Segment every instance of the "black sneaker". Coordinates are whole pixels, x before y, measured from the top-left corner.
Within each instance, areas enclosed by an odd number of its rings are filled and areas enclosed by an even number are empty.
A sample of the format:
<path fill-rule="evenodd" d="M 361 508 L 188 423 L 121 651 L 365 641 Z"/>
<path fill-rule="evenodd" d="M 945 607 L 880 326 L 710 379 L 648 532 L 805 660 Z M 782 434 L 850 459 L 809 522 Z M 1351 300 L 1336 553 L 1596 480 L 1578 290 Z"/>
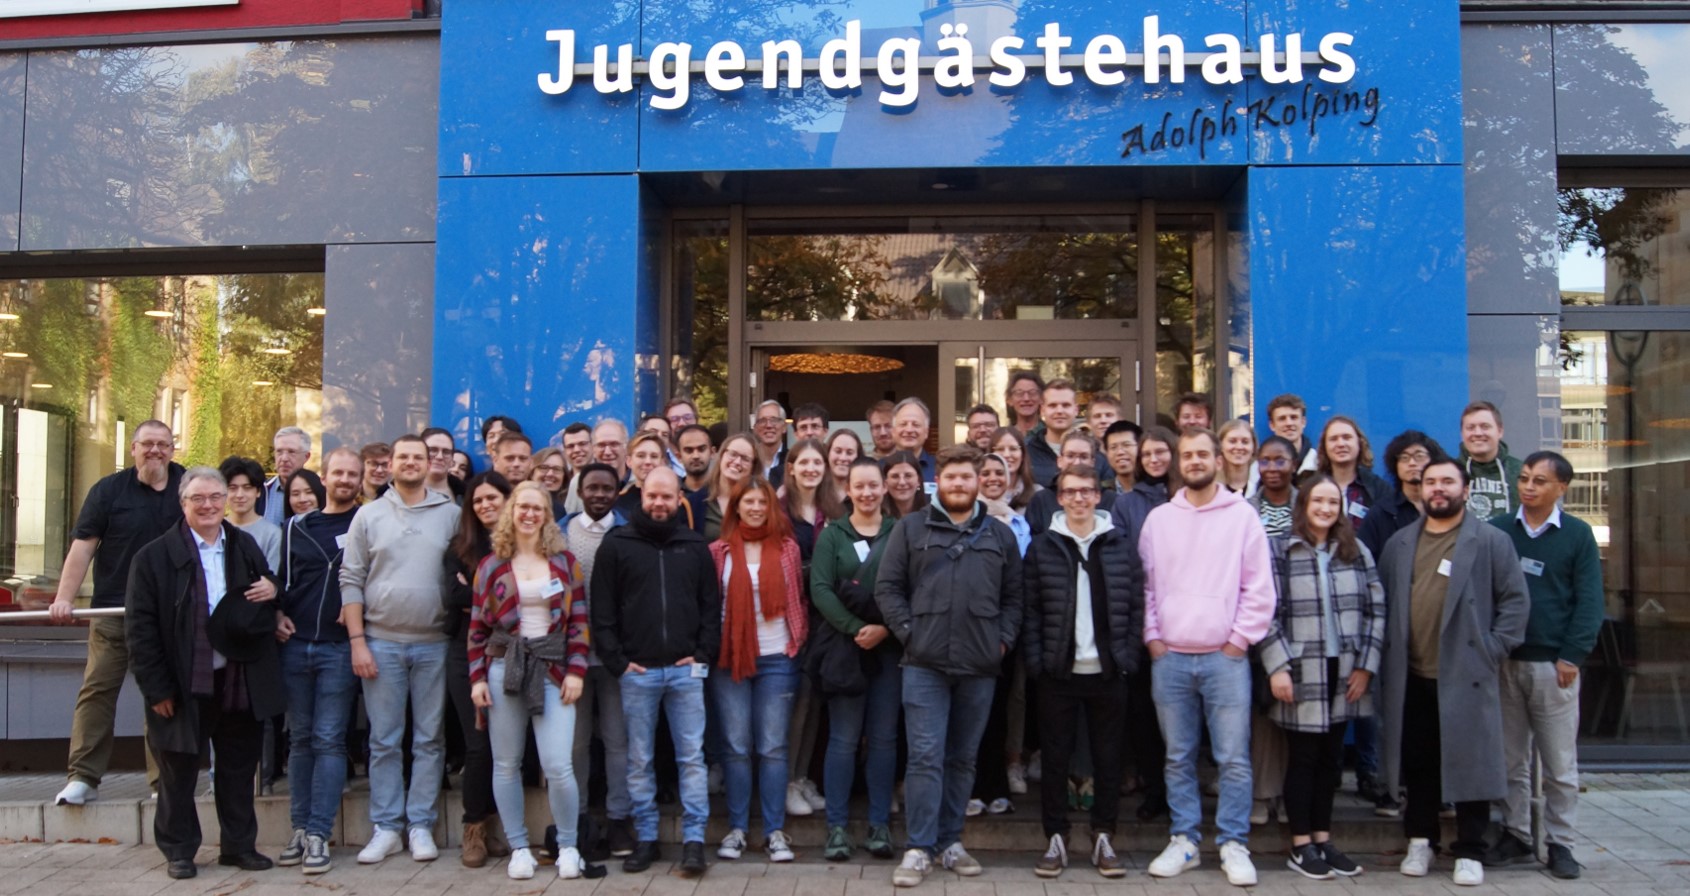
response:
<path fill-rule="evenodd" d="M 1536 856 L 1532 846 L 1512 833 L 1504 832 L 1495 845 L 1485 852 L 1482 860 L 1485 867 L 1498 867 L 1535 862 Z"/>
<path fill-rule="evenodd" d="M 1376 802 L 1380 793 L 1379 781 L 1375 775 L 1367 773 L 1357 773 L 1356 793 L 1360 799 L 1370 802 Z"/>
<path fill-rule="evenodd" d="M 1551 843 L 1548 847 L 1548 865 L 1550 873 L 1557 878 L 1565 880 L 1579 879 L 1582 872 L 1582 865 L 1575 860 L 1569 847 L 1559 844 Z"/>
<path fill-rule="evenodd" d="M 683 844 L 683 856 L 679 866 L 679 871 L 685 876 L 696 876 L 701 875 L 708 869 L 704 851 L 704 844 L 700 841 L 688 841 Z"/>
<path fill-rule="evenodd" d="M 1329 880 L 1335 877 L 1334 869 L 1326 863 L 1317 845 L 1310 843 L 1298 847 L 1294 847 L 1287 861 L 1287 867 L 1309 879 L 1320 880 Z"/>
<path fill-rule="evenodd" d="M 660 851 L 659 844 L 655 841 L 640 841 L 632 852 L 623 862 L 623 871 L 630 873 L 637 873 L 647 871 L 654 862 L 660 858 Z"/>
<path fill-rule="evenodd" d="M 1347 877 L 1352 877 L 1362 873 L 1362 867 L 1335 847 L 1330 840 L 1317 845 L 1322 858 L 1335 874 Z"/>
<path fill-rule="evenodd" d="M 1150 822 L 1169 813 L 1169 807 L 1165 795 L 1161 793 L 1150 793 L 1139 805 L 1135 813 L 1140 822 Z"/>
<path fill-rule="evenodd" d="M 610 856 L 626 857 L 634 851 L 636 844 L 636 840 L 631 819 L 609 819 L 609 829 L 608 844 Z"/>
<path fill-rule="evenodd" d="M 1390 818 L 1397 818 L 1401 817 L 1402 807 L 1398 800 L 1386 793 L 1381 793 L 1375 801 L 1374 814 L 1379 817 Z"/>

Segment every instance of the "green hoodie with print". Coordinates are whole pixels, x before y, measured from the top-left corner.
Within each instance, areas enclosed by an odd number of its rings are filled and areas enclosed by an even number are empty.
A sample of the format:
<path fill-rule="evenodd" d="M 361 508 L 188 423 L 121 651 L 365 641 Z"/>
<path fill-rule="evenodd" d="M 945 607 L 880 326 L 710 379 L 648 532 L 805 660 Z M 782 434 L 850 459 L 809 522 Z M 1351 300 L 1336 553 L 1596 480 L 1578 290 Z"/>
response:
<path fill-rule="evenodd" d="M 1499 442 L 1498 453 L 1490 462 L 1474 460 L 1463 446 L 1457 458 L 1469 474 L 1470 479 L 1467 509 L 1482 521 L 1513 514 L 1519 508 L 1518 481 L 1523 461 L 1511 455 L 1506 442 Z"/>

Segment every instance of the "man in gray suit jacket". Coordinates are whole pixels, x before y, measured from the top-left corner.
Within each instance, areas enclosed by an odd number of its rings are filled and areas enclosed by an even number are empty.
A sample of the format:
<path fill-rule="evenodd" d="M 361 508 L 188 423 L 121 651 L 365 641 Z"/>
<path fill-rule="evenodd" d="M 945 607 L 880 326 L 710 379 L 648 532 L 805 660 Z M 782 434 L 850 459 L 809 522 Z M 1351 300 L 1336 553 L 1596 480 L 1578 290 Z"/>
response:
<path fill-rule="evenodd" d="M 1457 814 L 1454 882 L 1473 887 L 1483 883 L 1484 834 L 1489 821 L 1489 802 L 1505 796 L 1506 782 L 1498 669 L 1511 650 L 1523 641 L 1530 602 L 1517 554 L 1508 536 L 1467 512 L 1468 473 L 1447 455 L 1434 457 L 1423 472 L 1421 488 L 1427 517 L 1397 532 L 1385 544 L 1379 564 L 1388 606 L 1387 641 L 1382 667 L 1381 747 L 1387 793 L 1396 794 L 1399 782 L 1408 790 L 1403 824 L 1410 843 L 1399 870 L 1410 876 L 1426 876 L 1435 855 L 1440 831 L 1439 806 L 1454 802 Z"/>

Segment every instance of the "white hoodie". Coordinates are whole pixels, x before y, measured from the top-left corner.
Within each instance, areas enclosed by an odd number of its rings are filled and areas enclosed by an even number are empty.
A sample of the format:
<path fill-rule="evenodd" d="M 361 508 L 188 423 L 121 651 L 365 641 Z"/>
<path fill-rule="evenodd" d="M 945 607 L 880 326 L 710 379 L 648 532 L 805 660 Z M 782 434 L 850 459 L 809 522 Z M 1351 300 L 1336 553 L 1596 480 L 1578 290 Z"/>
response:
<path fill-rule="evenodd" d="M 1109 514 L 1095 510 L 1093 529 L 1084 537 L 1077 536 L 1069 529 L 1065 512 L 1057 514 L 1050 525 L 1050 530 L 1071 539 L 1077 544 L 1082 561 L 1077 570 L 1076 590 L 1074 654 L 1072 673 L 1088 675 L 1101 674 L 1103 670 L 1097 642 L 1092 605 L 1092 593 L 1088 570 L 1084 561 L 1089 560 L 1089 549 L 1098 537 L 1114 528 Z"/>

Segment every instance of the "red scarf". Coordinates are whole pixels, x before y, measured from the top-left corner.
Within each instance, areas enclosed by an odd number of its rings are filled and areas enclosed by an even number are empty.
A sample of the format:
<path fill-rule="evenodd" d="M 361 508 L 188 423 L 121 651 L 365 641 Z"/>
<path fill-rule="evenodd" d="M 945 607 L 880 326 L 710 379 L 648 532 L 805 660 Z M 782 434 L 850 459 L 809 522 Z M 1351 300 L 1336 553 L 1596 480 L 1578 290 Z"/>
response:
<path fill-rule="evenodd" d="M 725 603 L 724 637 L 722 645 L 721 664 L 727 667 L 736 683 L 756 673 L 756 660 L 760 653 L 753 590 L 745 550 L 745 542 L 765 542 L 767 525 L 754 527 L 740 523 L 726 539 L 730 564 Z M 784 618 L 786 599 L 778 545 L 766 542 L 758 572 L 757 598 L 761 604 L 763 619 L 770 621 Z"/>

